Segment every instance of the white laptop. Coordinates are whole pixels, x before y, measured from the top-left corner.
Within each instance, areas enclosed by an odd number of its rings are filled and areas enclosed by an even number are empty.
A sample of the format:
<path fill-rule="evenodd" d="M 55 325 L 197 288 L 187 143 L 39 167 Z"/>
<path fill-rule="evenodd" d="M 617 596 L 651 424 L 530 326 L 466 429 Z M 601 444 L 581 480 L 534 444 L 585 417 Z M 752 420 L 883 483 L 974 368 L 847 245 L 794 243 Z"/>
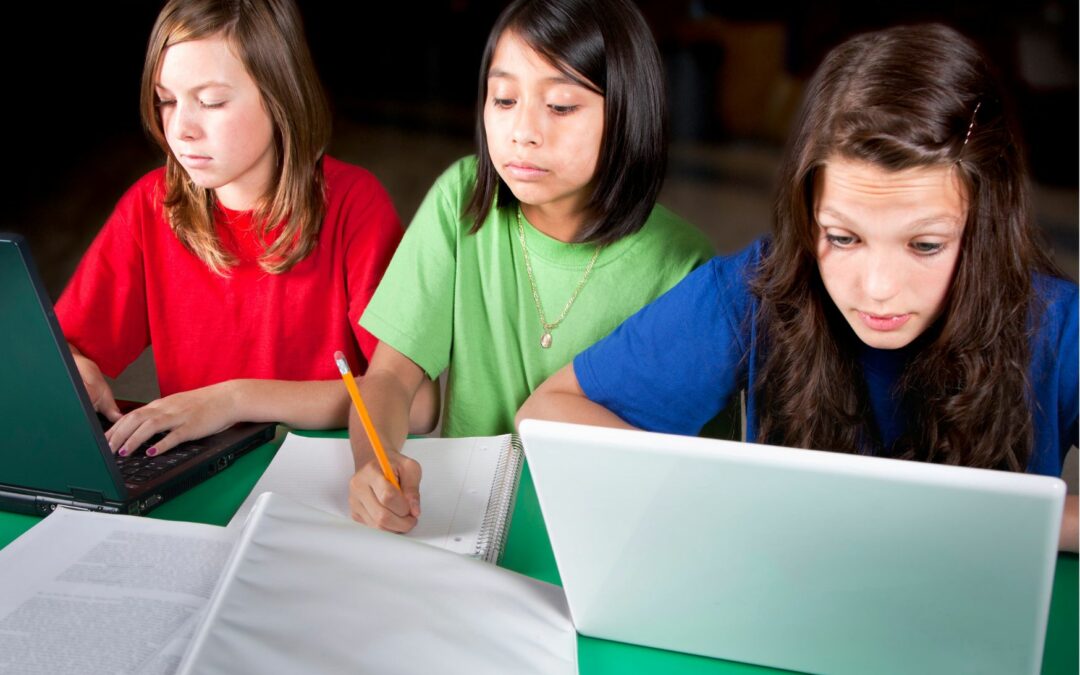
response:
<path fill-rule="evenodd" d="M 519 430 L 575 626 L 584 635 L 811 673 L 849 674 L 934 673 L 1022 674 L 1040 672 L 1065 492 L 1064 482 L 1055 478 L 742 443 L 527 420 Z"/>

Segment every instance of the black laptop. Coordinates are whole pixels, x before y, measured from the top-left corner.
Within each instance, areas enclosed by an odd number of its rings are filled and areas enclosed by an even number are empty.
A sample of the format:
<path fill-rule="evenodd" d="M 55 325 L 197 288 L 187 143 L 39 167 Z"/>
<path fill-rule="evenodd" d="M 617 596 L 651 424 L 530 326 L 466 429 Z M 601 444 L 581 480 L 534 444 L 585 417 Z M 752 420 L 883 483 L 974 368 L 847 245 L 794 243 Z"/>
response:
<path fill-rule="evenodd" d="M 142 514 L 230 465 L 236 457 L 274 438 L 274 423 L 241 423 L 206 438 L 181 444 L 158 458 L 145 456 L 145 446 L 124 459 L 112 454 L 104 437 L 103 420 L 94 410 L 31 257 L 26 241 L 18 235 L 0 233 L 0 509 L 45 516 L 59 505 L 99 511 Z M 134 404 L 119 404 L 124 412 Z"/>

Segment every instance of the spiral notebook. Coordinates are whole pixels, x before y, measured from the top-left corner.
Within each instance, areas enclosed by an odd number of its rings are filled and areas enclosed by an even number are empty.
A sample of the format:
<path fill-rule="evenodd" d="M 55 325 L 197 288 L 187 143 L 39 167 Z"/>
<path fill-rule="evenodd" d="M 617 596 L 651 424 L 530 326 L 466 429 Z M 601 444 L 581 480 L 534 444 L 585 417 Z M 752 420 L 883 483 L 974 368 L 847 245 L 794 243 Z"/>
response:
<path fill-rule="evenodd" d="M 423 471 L 420 492 L 422 512 L 417 525 L 406 537 L 496 564 L 501 557 L 509 528 L 523 461 L 521 446 L 516 436 L 508 434 L 501 436 L 436 439 L 409 439 L 401 451 L 420 463 Z M 349 518 L 348 481 L 355 470 L 348 440 L 340 438 L 314 438 L 288 434 L 275 457 L 229 524 L 230 528 L 242 526 L 258 495 L 264 492 L 274 492 L 321 510 Z"/>

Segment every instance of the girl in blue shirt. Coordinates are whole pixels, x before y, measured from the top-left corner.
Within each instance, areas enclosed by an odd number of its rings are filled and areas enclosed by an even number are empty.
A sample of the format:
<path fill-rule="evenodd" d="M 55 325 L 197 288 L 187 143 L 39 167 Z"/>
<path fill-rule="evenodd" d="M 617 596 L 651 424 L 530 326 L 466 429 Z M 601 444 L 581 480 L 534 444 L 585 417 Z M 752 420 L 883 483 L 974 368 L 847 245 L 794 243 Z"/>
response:
<path fill-rule="evenodd" d="M 987 62 L 972 43 L 951 28 L 935 25 L 895 28 L 855 37 L 830 52 L 810 83 L 781 170 L 772 237 L 735 256 L 714 259 L 543 383 L 519 411 L 518 419 L 539 418 L 694 434 L 741 390 L 747 393 L 747 439 L 786 446 L 872 454 L 955 465 L 1060 475 L 1063 456 L 1077 441 L 1078 395 L 1077 287 L 1057 271 L 1032 227 L 1026 169 L 1017 132 Z M 1077 548 L 1077 497 L 1068 496 L 1060 546 Z"/>

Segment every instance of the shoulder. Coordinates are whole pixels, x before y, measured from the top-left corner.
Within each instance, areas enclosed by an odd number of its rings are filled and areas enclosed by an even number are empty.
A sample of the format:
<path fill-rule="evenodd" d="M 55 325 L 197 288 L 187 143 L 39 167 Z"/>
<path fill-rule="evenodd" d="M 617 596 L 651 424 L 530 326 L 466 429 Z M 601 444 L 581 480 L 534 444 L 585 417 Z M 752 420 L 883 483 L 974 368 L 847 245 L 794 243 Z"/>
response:
<path fill-rule="evenodd" d="M 750 286 L 760 267 L 761 262 L 768 249 L 769 241 L 765 236 L 756 240 L 746 247 L 734 253 L 714 257 L 707 265 L 718 286 L 730 292 L 734 292 L 740 295 L 749 295 Z"/>
<path fill-rule="evenodd" d="M 450 200 L 463 203 L 469 199 L 476 183 L 477 171 L 477 159 L 475 155 L 469 155 L 454 161 L 435 181 L 432 189 L 437 191 Z"/>
<path fill-rule="evenodd" d="M 335 196 L 344 197 L 344 196 L 369 195 L 380 197 L 386 197 L 386 192 L 383 186 L 373 174 L 362 167 L 339 160 L 327 155 L 322 158 L 322 169 L 327 188 L 329 198 L 333 200 Z"/>
<path fill-rule="evenodd" d="M 1078 329 L 1078 285 L 1066 279 L 1036 273 L 1031 280 L 1036 299 L 1033 315 L 1037 328 L 1037 334 L 1044 339 L 1050 339 L 1058 342 L 1067 337 L 1075 342 Z M 1056 340 L 1051 336 L 1057 336 Z"/>
<path fill-rule="evenodd" d="M 132 237 L 141 241 L 147 232 L 153 232 L 158 226 L 168 230 L 165 222 L 164 201 L 166 196 L 165 167 L 159 167 L 144 175 L 129 186 L 116 203 L 112 213 L 103 228 L 103 232 L 112 232 L 124 239 Z"/>
<path fill-rule="evenodd" d="M 470 228 L 472 224 L 471 220 L 464 215 L 466 206 L 471 197 L 476 180 L 477 161 L 473 155 L 456 160 L 436 178 L 413 218 L 406 231 L 429 232 L 440 232 L 438 236 L 450 239 L 461 239 Z M 496 209 L 492 209 L 488 216 L 489 222 L 495 215 Z"/>
<path fill-rule="evenodd" d="M 163 203 L 166 194 L 165 167 L 159 167 L 142 176 L 130 186 L 119 200 L 118 205 L 133 204 L 137 203 L 142 205 L 159 206 Z"/>
<path fill-rule="evenodd" d="M 1042 274 L 1035 274 L 1032 280 L 1033 288 L 1036 295 L 1048 309 L 1060 311 L 1067 310 L 1071 307 L 1075 313 L 1078 299 L 1078 288 L 1077 284 L 1069 280 Z"/>
<path fill-rule="evenodd" d="M 711 243 L 699 229 L 683 218 L 661 204 L 656 204 L 646 221 L 641 231 L 642 238 L 650 238 L 662 240 L 665 244 L 661 250 L 672 250 L 681 254 L 688 252 L 694 252 L 702 255 L 701 260 L 706 260 L 714 254 L 714 249 Z"/>

